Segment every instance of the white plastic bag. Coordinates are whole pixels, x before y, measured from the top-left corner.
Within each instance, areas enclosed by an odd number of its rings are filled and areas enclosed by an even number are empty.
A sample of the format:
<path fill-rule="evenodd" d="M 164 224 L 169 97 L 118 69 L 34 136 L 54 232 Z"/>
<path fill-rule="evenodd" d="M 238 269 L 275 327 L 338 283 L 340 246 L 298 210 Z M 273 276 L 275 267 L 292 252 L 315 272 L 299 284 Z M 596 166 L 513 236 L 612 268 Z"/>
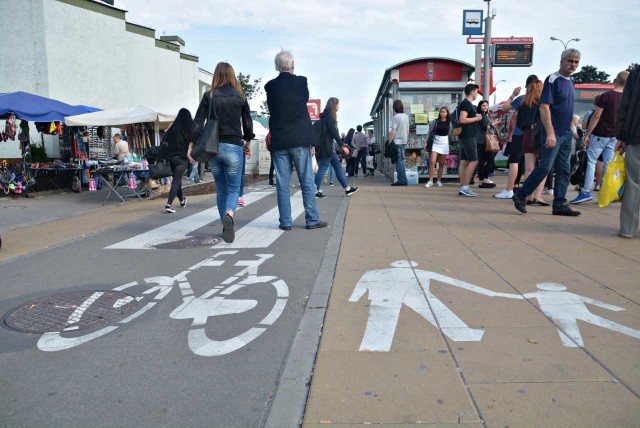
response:
<path fill-rule="evenodd" d="M 313 174 L 316 174 L 318 170 L 318 165 L 317 160 L 315 155 L 313 155 L 312 158 L 312 168 Z"/>

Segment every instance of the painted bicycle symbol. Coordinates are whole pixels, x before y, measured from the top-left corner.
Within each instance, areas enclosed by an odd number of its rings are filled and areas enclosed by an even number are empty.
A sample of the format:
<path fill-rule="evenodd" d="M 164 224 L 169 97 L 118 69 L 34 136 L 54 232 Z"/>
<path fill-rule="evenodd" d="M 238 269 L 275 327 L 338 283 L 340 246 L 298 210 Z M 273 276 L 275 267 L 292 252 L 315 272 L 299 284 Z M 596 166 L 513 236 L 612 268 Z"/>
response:
<path fill-rule="evenodd" d="M 151 301 L 146 302 L 140 309 L 115 324 L 81 336 L 73 336 L 78 314 L 71 316 L 67 322 L 68 326 L 61 331 L 44 333 L 40 338 L 37 345 L 40 350 L 47 352 L 60 351 L 81 345 L 110 333 L 144 314 L 167 296 L 177 283 L 182 297 L 182 303 L 170 313 L 170 318 L 178 320 L 190 319 L 192 322 L 188 332 L 188 346 L 195 354 L 208 357 L 224 355 L 236 351 L 257 338 L 280 317 L 286 306 L 289 294 L 286 282 L 274 276 L 258 276 L 258 267 L 267 260 L 273 257 L 273 254 L 257 254 L 258 259 L 237 261 L 234 266 L 245 268 L 199 296 L 196 296 L 188 279 L 189 274 L 199 269 L 222 266 L 225 262 L 220 256 L 237 254 L 236 250 L 221 251 L 172 277 L 166 276 L 157 276 L 144 279 L 144 285 L 152 285 L 136 297 L 128 296 L 113 303 L 114 309 L 132 302 L 135 298 L 139 303 L 154 295 Z M 242 288 L 274 286 L 276 293 L 276 299 L 274 305 L 268 314 L 254 326 L 234 337 L 223 340 L 215 340 L 208 337 L 205 329 L 207 320 L 211 317 L 243 313 L 251 310 L 257 306 L 258 301 L 251 299 L 235 299 L 231 296 Z M 123 291 L 143 284 L 134 281 L 114 288 L 113 291 Z M 100 293 L 96 293 L 80 306 L 86 309 L 100 297 Z"/>

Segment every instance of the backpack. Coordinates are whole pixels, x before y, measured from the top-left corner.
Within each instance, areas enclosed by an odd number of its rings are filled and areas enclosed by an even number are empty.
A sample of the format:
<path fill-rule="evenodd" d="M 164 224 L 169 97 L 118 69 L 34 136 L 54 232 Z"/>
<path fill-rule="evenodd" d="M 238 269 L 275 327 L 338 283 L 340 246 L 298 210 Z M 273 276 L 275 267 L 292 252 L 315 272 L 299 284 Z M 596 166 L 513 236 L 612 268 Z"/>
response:
<path fill-rule="evenodd" d="M 322 118 L 314 122 L 312 126 L 313 130 L 313 142 L 312 146 L 316 147 L 320 146 L 322 142 L 324 123 L 323 119 Z"/>
<path fill-rule="evenodd" d="M 461 134 L 462 130 L 462 124 L 459 123 L 459 109 L 460 105 L 458 105 L 450 117 L 451 126 L 453 135 L 457 137 Z"/>
<path fill-rule="evenodd" d="M 570 177 L 570 183 L 573 185 L 583 185 L 585 178 L 586 167 L 587 168 L 588 157 L 585 149 L 576 151 L 575 155 L 572 155 L 571 162 L 572 165 Z"/>
<path fill-rule="evenodd" d="M 518 113 L 516 121 L 516 127 L 523 132 L 532 128 L 537 116 L 539 116 L 539 106 L 536 104 L 530 107 L 522 104 L 518 110 Z"/>

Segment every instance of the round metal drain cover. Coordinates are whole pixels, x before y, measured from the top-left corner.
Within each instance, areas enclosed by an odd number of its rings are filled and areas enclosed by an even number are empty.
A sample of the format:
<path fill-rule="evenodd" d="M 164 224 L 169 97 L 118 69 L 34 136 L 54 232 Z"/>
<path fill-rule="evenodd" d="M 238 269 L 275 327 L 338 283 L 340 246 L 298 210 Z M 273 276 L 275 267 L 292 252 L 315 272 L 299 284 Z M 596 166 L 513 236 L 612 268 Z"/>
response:
<path fill-rule="evenodd" d="M 137 300 L 132 296 L 126 293 L 118 291 L 82 291 L 50 296 L 38 299 L 17 307 L 6 314 L 4 318 L 4 325 L 13 330 L 30 333 L 38 333 L 83 330 L 91 329 L 121 317 L 137 306 Z"/>
<path fill-rule="evenodd" d="M 156 241 L 150 245 L 151 248 L 160 249 L 186 249 L 206 247 L 210 247 L 215 245 L 221 242 L 221 238 L 209 237 L 186 237 L 184 238 L 161 241 Z"/>

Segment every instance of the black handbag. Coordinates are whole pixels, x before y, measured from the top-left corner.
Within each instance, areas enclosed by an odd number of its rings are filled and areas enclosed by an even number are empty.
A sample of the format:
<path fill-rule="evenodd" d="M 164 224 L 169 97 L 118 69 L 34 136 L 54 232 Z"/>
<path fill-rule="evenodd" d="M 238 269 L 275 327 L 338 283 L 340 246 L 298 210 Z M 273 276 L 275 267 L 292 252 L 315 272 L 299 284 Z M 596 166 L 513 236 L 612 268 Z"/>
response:
<path fill-rule="evenodd" d="M 168 177 L 173 175 L 170 164 L 166 159 L 158 159 L 153 163 L 149 163 L 149 174 L 150 178 L 154 179 L 158 179 Z"/>
<path fill-rule="evenodd" d="M 192 158 L 193 158 L 199 162 L 205 162 L 209 161 L 211 157 L 217 155 L 219 150 L 219 123 L 215 109 L 213 96 L 211 96 L 210 101 L 209 110 L 206 123 L 191 153 Z M 211 118 L 211 114 L 212 104 L 214 107 L 215 120 Z"/>

